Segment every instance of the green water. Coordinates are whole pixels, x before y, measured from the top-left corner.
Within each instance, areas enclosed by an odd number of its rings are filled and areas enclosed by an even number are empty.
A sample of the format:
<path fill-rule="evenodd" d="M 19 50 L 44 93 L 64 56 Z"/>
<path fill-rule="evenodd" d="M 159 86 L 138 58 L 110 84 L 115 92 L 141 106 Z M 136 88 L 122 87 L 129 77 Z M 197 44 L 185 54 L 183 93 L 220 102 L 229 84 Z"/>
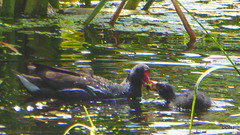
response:
<path fill-rule="evenodd" d="M 67 128 L 76 123 L 90 125 L 82 105 L 86 106 L 99 134 L 159 134 L 163 133 L 174 134 L 187 134 L 190 113 L 177 110 L 164 106 L 164 100 L 155 92 L 144 90 L 141 102 L 118 101 L 78 102 L 72 103 L 55 100 L 42 100 L 32 99 L 11 70 L 27 74 L 31 74 L 26 67 L 30 62 L 35 62 L 50 66 L 81 72 L 83 67 L 92 68 L 95 74 L 119 83 L 126 77 L 130 69 L 137 63 L 146 63 L 151 69 L 150 80 L 166 81 L 173 85 L 178 93 L 193 89 L 197 78 L 210 67 L 227 63 L 223 58 L 219 63 L 216 55 L 224 56 L 210 39 L 204 34 L 199 26 L 188 15 L 187 17 L 197 36 L 197 42 L 193 50 L 186 52 L 181 52 L 187 48 L 188 37 L 170 2 L 155 2 L 150 10 L 150 14 L 121 15 L 115 28 L 110 28 L 107 23 L 112 14 L 108 13 L 100 13 L 89 28 L 85 29 L 81 24 L 87 16 L 83 15 L 60 15 L 56 18 L 42 19 L 12 19 L 1 18 L 0 33 L 1 40 L 15 47 L 22 55 L 17 55 L 7 47 L 0 46 L 0 134 L 63 134 Z M 237 126 L 240 120 L 239 113 L 240 98 L 239 87 L 239 77 L 234 70 L 218 70 L 207 76 L 200 85 L 200 89 L 212 98 L 213 104 L 209 111 L 197 113 L 192 132 L 207 134 L 230 134 L 238 132 Z M 236 56 L 238 63 L 240 38 L 239 13 L 238 9 L 240 5 L 238 1 L 187 1 L 182 3 L 188 8 L 225 49 L 230 56 Z M 71 130 L 71 134 L 89 134 L 89 130 L 79 127 Z M 145 4 L 140 3 L 139 9 Z"/>

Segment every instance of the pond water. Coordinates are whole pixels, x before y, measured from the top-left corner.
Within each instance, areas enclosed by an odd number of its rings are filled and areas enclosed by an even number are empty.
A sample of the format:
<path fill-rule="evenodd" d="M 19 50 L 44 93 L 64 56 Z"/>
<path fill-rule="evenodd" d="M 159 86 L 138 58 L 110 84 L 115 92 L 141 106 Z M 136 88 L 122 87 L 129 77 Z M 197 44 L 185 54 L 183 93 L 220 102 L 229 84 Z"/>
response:
<path fill-rule="evenodd" d="M 21 54 L 17 55 L 8 48 L 0 45 L 0 130 L 0 134 L 63 134 L 71 125 L 79 123 L 91 126 L 83 108 L 85 106 L 99 134 L 188 134 L 190 112 L 171 108 L 164 105 L 164 101 L 156 92 L 143 90 L 143 96 L 141 101 L 114 100 L 108 101 L 69 102 L 52 99 L 46 100 L 32 99 L 12 71 L 13 70 L 26 74 L 30 74 L 26 67 L 31 62 L 35 62 L 50 66 L 57 67 L 79 72 L 85 67 L 92 68 L 95 74 L 119 83 L 126 77 L 130 69 L 137 63 L 144 63 L 150 66 L 151 72 L 150 79 L 158 81 L 167 81 L 175 87 L 178 94 L 193 89 L 198 77 L 210 67 L 229 64 L 224 58 L 222 53 L 191 17 L 186 15 L 197 36 L 197 41 L 193 50 L 184 53 L 189 39 L 170 1 L 157 1 L 151 6 L 150 13 L 126 14 L 122 15 L 114 28 L 110 28 L 107 23 L 110 19 L 111 13 L 100 13 L 89 28 L 83 28 L 82 23 L 88 15 L 60 15 L 56 18 L 42 19 L 17 19 L 13 20 L 6 18 L 1 19 L 0 29 L 1 41 L 8 43 L 18 49 Z M 239 134 L 240 109 L 239 76 L 236 71 L 232 70 L 221 69 L 213 72 L 204 79 L 200 86 L 200 90 L 205 92 L 212 100 L 212 107 L 207 111 L 196 113 L 193 126 L 193 133 L 206 134 Z M 237 64 L 239 64 L 240 25 L 239 24 L 240 2 L 235 0 L 217 1 L 200 0 L 195 1 L 181 1 L 186 6 L 222 46 Z M 89 134 L 89 129 L 78 127 L 71 130 L 70 134 Z M 110 2 L 106 6 L 114 6 Z M 141 2 L 139 9 L 145 4 Z"/>

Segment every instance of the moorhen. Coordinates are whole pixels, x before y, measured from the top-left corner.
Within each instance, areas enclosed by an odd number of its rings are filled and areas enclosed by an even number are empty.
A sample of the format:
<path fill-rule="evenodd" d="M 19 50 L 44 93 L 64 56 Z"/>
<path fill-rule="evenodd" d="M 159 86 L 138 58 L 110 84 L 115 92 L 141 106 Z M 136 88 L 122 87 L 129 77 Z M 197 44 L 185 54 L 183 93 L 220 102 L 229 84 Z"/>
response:
<path fill-rule="evenodd" d="M 144 64 L 139 64 L 133 67 L 125 80 L 120 84 L 115 83 L 110 80 L 97 76 L 85 73 L 78 73 L 71 71 L 66 70 L 47 66 L 35 63 L 29 65 L 28 69 L 37 75 L 38 77 L 21 74 L 15 71 L 17 76 L 28 91 L 33 97 L 41 97 L 56 98 L 69 99 L 88 100 L 112 98 L 134 98 L 141 97 L 141 92 L 142 84 L 150 84 L 149 73 L 150 75 L 150 70 L 148 66 Z"/>
<path fill-rule="evenodd" d="M 174 87 L 168 83 L 162 82 L 154 82 L 152 83 L 156 86 L 156 90 L 161 97 L 167 101 L 167 104 L 171 104 L 171 105 L 176 107 L 179 108 L 186 109 L 190 109 L 192 108 L 192 104 L 194 93 L 194 91 L 189 91 L 183 94 L 176 96 L 175 94 Z M 195 109 L 198 110 L 205 110 L 211 107 L 211 101 L 209 97 L 202 92 L 198 90 L 195 105 Z"/>

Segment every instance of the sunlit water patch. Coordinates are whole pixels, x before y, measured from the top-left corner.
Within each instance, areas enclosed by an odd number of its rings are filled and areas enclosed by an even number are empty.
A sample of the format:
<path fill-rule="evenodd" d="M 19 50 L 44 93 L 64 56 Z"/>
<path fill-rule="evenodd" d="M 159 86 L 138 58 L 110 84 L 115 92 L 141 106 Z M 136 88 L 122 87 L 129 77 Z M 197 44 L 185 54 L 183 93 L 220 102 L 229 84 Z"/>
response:
<path fill-rule="evenodd" d="M 197 129 L 199 130 L 194 130 L 193 129 L 192 134 L 206 134 L 210 135 L 221 134 L 235 134 L 239 133 L 239 131 L 235 129 L 231 129 L 217 130 L 211 130 Z M 171 129 L 173 130 L 168 130 L 164 132 L 160 132 L 153 134 L 156 135 L 166 134 L 173 135 L 177 134 L 180 135 L 185 135 L 189 134 L 189 131 L 187 130 L 177 130 Z"/>

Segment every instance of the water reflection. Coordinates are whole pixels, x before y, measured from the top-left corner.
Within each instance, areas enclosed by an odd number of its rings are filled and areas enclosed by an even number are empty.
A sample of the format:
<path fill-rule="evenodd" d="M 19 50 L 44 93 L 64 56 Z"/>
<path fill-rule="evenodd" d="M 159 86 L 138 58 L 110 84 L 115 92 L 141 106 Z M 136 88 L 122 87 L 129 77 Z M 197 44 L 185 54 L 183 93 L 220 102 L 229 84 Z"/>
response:
<path fill-rule="evenodd" d="M 40 101 L 36 100 L 31 102 L 27 101 L 23 104 L 19 106 L 14 107 L 18 114 L 27 121 L 32 121 L 36 124 L 28 125 L 32 133 L 36 133 L 42 130 L 35 127 L 38 126 L 45 126 L 45 129 L 50 128 L 57 124 L 60 129 L 57 133 L 63 133 L 67 128 L 67 126 L 72 124 L 75 122 L 81 123 L 87 125 L 89 125 L 86 114 L 83 108 L 83 105 L 87 107 L 88 112 L 96 127 L 98 132 L 101 133 L 131 133 L 131 130 L 135 132 L 140 130 L 144 131 L 145 130 L 150 131 L 156 128 L 168 128 L 174 126 L 188 126 L 190 112 L 184 112 L 168 111 L 171 110 L 169 107 L 161 107 L 159 106 L 155 109 L 160 110 L 153 112 L 150 110 L 142 110 L 141 104 L 148 104 L 138 101 L 140 100 L 121 100 L 101 101 L 75 102 L 69 102 L 57 100 L 48 100 Z M 197 115 L 198 121 L 208 117 L 208 113 L 201 113 Z M 88 129 L 82 129 L 80 130 L 74 130 L 74 132 L 88 132 Z M 194 121 L 194 125 L 198 125 L 201 123 Z M 126 123 L 132 122 L 133 123 L 130 125 Z M 151 121 L 154 119 L 155 123 Z M 21 108 L 21 110 L 17 109 Z"/>
<path fill-rule="evenodd" d="M 132 122 L 137 123 L 147 120 L 142 115 L 142 111 L 140 105 L 139 100 L 128 100 L 123 100 L 99 101 L 77 102 L 69 102 L 57 100 L 56 101 L 48 100 L 40 101 L 36 100 L 31 102 L 27 101 L 19 106 L 15 106 L 14 108 L 18 115 L 19 115 L 27 121 L 31 121 L 36 124 L 28 125 L 32 133 L 36 133 L 41 129 L 36 129 L 35 130 L 36 126 L 42 126 L 46 123 L 50 128 L 52 124 L 57 123 L 58 126 L 63 128 L 57 132 L 59 133 L 64 132 L 65 127 L 75 122 L 84 123 L 82 124 L 90 125 L 87 122 L 87 117 L 86 113 L 83 108 L 83 104 L 87 109 L 89 114 L 94 123 L 98 128 L 97 130 L 104 133 L 109 132 L 116 130 L 122 131 L 120 130 L 127 127 L 121 124 L 126 123 Z M 107 123 L 105 122 L 111 122 L 111 124 Z M 125 130 L 128 132 L 130 131 Z"/>

